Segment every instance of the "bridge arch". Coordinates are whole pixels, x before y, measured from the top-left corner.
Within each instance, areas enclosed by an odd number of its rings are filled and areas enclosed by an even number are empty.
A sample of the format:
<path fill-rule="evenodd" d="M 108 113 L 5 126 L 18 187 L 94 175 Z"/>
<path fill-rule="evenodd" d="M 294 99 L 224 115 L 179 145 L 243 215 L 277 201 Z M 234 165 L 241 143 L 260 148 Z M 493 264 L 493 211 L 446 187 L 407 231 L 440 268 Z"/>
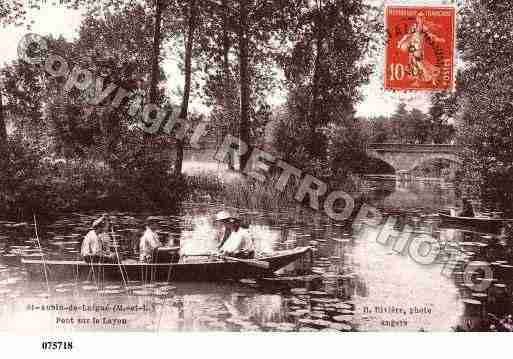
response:
<path fill-rule="evenodd" d="M 452 162 L 461 165 L 462 161 L 460 157 L 461 147 L 453 145 L 441 144 L 411 144 L 389 143 L 374 143 L 368 145 L 367 154 L 369 157 L 378 159 L 390 165 L 395 171 L 395 173 L 407 173 L 426 162 L 438 159 L 444 159 Z"/>
<path fill-rule="evenodd" d="M 431 155 L 425 156 L 414 161 L 411 167 L 408 171 L 408 172 L 412 171 L 422 165 L 431 161 L 438 160 L 445 160 L 458 165 L 461 166 L 463 165 L 463 161 L 458 157 L 450 154 L 433 154 L 435 155 Z"/>
<path fill-rule="evenodd" d="M 392 169 L 395 174 L 398 170 L 396 167 L 397 164 L 392 160 L 383 156 L 381 156 L 377 153 L 370 151 L 368 151 L 367 154 L 368 157 L 386 164 L 387 165 Z"/>

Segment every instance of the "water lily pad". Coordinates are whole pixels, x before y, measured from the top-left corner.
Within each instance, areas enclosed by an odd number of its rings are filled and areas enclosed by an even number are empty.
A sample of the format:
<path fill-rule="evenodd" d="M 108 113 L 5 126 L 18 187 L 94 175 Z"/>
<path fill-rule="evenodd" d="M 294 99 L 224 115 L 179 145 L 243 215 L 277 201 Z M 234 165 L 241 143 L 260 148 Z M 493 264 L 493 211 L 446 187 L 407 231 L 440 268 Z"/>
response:
<path fill-rule="evenodd" d="M 313 273 L 322 275 L 323 273 L 324 275 L 325 271 L 323 268 L 317 267 L 312 267 L 311 270 Z"/>
<path fill-rule="evenodd" d="M 63 293 L 70 292 L 73 290 L 69 288 L 56 288 L 55 291 L 59 293 Z"/>
<path fill-rule="evenodd" d="M 304 326 L 298 329 L 299 332 L 318 332 L 319 330 L 315 328 L 307 326 Z"/>
<path fill-rule="evenodd" d="M 310 317 L 316 319 L 328 319 L 329 317 L 325 313 L 317 311 L 315 311 L 310 313 Z"/>
<path fill-rule="evenodd" d="M 7 284 L 15 284 L 23 280 L 23 278 L 21 277 L 10 277 L 12 278 L 7 278 L 6 281 Z"/>
<path fill-rule="evenodd" d="M 348 310 L 352 310 L 353 309 L 352 305 L 348 304 L 349 303 L 345 303 L 341 302 L 343 303 L 337 303 L 333 305 L 336 309 Z"/>
<path fill-rule="evenodd" d="M 314 319 L 306 318 L 302 318 L 298 320 L 298 323 L 302 325 L 310 325 L 314 324 L 315 320 Z"/>
<path fill-rule="evenodd" d="M 257 282 L 255 280 L 251 279 L 240 279 L 239 282 L 243 284 L 256 284 Z"/>
<path fill-rule="evenodd" d="M 156 289 L 153 291 L 153 295 L 158 296 L 167 296 L 169 293 L 169 291 L 160 289 Z"/>
<path fill-rule="evenodd" d="M 338 303 L 338 300 L 333 298 L 311 298 L 311 300 L 309 300 L 313 303 L 324 304 L 331 304 Z"/>
<path fill-rule="evenodd" d="M 289 313 L 290 316 L 297 317 L 302 317 L 307 315 L 310 311 L 308 310 L 298 309 L 300 310 L 296 310 Z"/>
<path fill-rule="evenodd" d="M 104 289 L 109 290 L 116 290 L 121 289 L 121 286 L 119 285 L 108 285 L 104 287 Z"/>
<path fill-rule="evenodd" d="M 82 286 L 82 289 L 88 291 L 98 290 L 99 289 L 98 286 L 90 285 L 86 285 Z"/>
<path fill-rule="evenodd" d="M 130 285 L 126 287 L 126 289 L 131 291 L 135 290 L 139 290 L 143 289 L 143 286 L 141 285 Z"/>
<path fill-rule="evenodd" d="M 296 325 L 292 323 L 280 323 L 277 327 L 276 329 L 280 331 L 289 332 L 289 331 L 293 331 L 296 329 Z"/>
<path fill-rule="evenodd" d="M 123 294 L 123 290 L 119 289 L 106 289 L 98 291 L 98 294 L 103 295 Z"/>
<path fill-rule="evenodd" d="M 74 283 L 61 283 L 57 284 L 53 287 L 58 288 L 62 288 L 67 287 L 74 286 Z"/>
<path fill-rule="evenodd" d="M 351 331 L 352 329 L 352 328 L 349 324 L 341 323 L 331 323 L 329 326 L 330 329 L 333 329 L 339 331 Z"/>
<path fill-rule="evenodd" d="M 308 293 L 308 290 L 305 288 L 293 288 L 289 291 L 293 294 L 298 295 L 304 295 Z"/>
<path fill-rule="evenodd" d="M 336 321 L 337 322 L 346 322 L 351 319 L 351 316 L 345 315 L 338 315 L 333 317 L 332 316 L 332 320 Z"/>
<path fill-rule="evenodd" d="M 178 289 L 174 286 L 168 285 L 163 285 L 159 287 L 159 289 L 164 290 L 170 291 Z"/>

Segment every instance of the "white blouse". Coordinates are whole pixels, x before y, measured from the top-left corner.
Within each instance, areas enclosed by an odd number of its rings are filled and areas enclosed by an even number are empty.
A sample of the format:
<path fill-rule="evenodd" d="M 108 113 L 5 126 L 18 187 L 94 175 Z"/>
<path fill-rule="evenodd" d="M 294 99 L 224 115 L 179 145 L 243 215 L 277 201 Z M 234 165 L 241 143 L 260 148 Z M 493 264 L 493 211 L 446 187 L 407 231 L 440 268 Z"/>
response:
<path fill-rule="evenodd" d="M 239 228 L 237 232 L 232 232 L 227 239 L 220 249 L 221 252 L 233 253 L 244 250 L 250 251 L 254 251 L 254 245 L 252 236 L 251 232 L 247 229 L 243 228 Z"/>

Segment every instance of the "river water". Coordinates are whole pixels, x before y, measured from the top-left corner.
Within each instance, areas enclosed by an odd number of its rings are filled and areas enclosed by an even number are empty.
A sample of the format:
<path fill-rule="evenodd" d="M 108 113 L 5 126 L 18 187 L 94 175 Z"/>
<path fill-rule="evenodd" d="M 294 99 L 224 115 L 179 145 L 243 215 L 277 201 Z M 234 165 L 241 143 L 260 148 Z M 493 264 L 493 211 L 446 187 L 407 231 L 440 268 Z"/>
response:
<path fill-rule="evenodd" d="M 340 331 L 361 330 L 448 331 L 465 321 L 462 288 L 453 276 L 442 276 L 442 260 L 430 266 L 419 264 L 406 255 L 394 251 L 372 239 L 356 235 L 351 222 L 335 223 L 320 215 L 298 217 L 286 209 L 275 213 L 239 209 L 243 218 L 249 222 L 259 249 L 267 251 L 306 246 L 314 247 L 314 258 L 310 274 L 298 276 L 299 267 L 293 264 L 278 273 L 281 279 L 251 280 L 217 283 L 147 283 L 129 281 L 127 289 L 123 283 L 93 280 L 52 282 L 30 280 L 19 261 L 22 256 L 38 258 L 39 248 L 32 224 L 0 221 L 0 330 L 29 331 L 134 330 L 157 331 L 170 330 L 305 331 Z M 366 182 L 362 195 L 366 201 L 412 226 L 414 235 L 429 233 L 445 245 L 469 240 L 456 230 L 438 228 L 438 218 L 432 215 L 439 209 L 456 204 L 454 189 L 449 185 L 438 182 L 420 182 L 401 184 L 394 181 L 375 180 Z M 185 250 L 194 252 L 212 248 L 216 231 L 211 220 L 213 214 L 225 207 L 215 203 L 184 203 L 179 213 L 109 213 L 114 219 L 116 235 L 125 245 L 121 251 L 129 251 L 142 233 L 144 220 L 150 214 L 159 218 L 158 232 L 162 241 L 180 245 Z M 40 242 L 47 259 L 74 259 L 78 257 L 80 241 L 87 231 L 93 219 L 102 213 L 70 213 L 47 223 L 38 224 Z"/>

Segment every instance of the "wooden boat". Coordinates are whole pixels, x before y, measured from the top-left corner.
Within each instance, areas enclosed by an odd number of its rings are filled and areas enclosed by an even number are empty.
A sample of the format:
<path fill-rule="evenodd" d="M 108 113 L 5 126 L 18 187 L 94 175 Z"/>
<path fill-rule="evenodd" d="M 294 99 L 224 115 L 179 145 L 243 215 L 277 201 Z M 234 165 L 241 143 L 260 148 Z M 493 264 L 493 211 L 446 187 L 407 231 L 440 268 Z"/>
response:
<path fill-rule="evenodd" d="M 441 227 L 468 230 L 473 230 L 476 232 L 493 234 L 497 235 L 501 234 L 503 228 L 505 224 L 505 220 L 501 219 L 492 218 L 486 217 L 469 217 L 453 216 L 440 212 L 439 217 L 441 220 Z"/>
<path fill-rule="evenodd" d="M 61 260 L 22 259 L 22 263 L 32 278 L 36 277 L 40 279 L 46 277 L 50 280 L 68 279 L 83 280 L 94 280 L 94 278 L 121 280 L 133 281 L 140 280 L 171 281 L 205 281 L 263 277 L 271 275 L 278 270 L 297 260 L 311 255 L 311 247 L 300 247 L 295 249 L 275 252 L 271 255 L 257 258 L 258 261 L 268 263 L 268 268 L 264 268 L 247 263 L 231 260 L 207 260 L 195 263 L 172 263 L 174 262 L 148 264 L 135 261 L 124 261 L 120 263 L 87 263 L 83 261 Z"/>

